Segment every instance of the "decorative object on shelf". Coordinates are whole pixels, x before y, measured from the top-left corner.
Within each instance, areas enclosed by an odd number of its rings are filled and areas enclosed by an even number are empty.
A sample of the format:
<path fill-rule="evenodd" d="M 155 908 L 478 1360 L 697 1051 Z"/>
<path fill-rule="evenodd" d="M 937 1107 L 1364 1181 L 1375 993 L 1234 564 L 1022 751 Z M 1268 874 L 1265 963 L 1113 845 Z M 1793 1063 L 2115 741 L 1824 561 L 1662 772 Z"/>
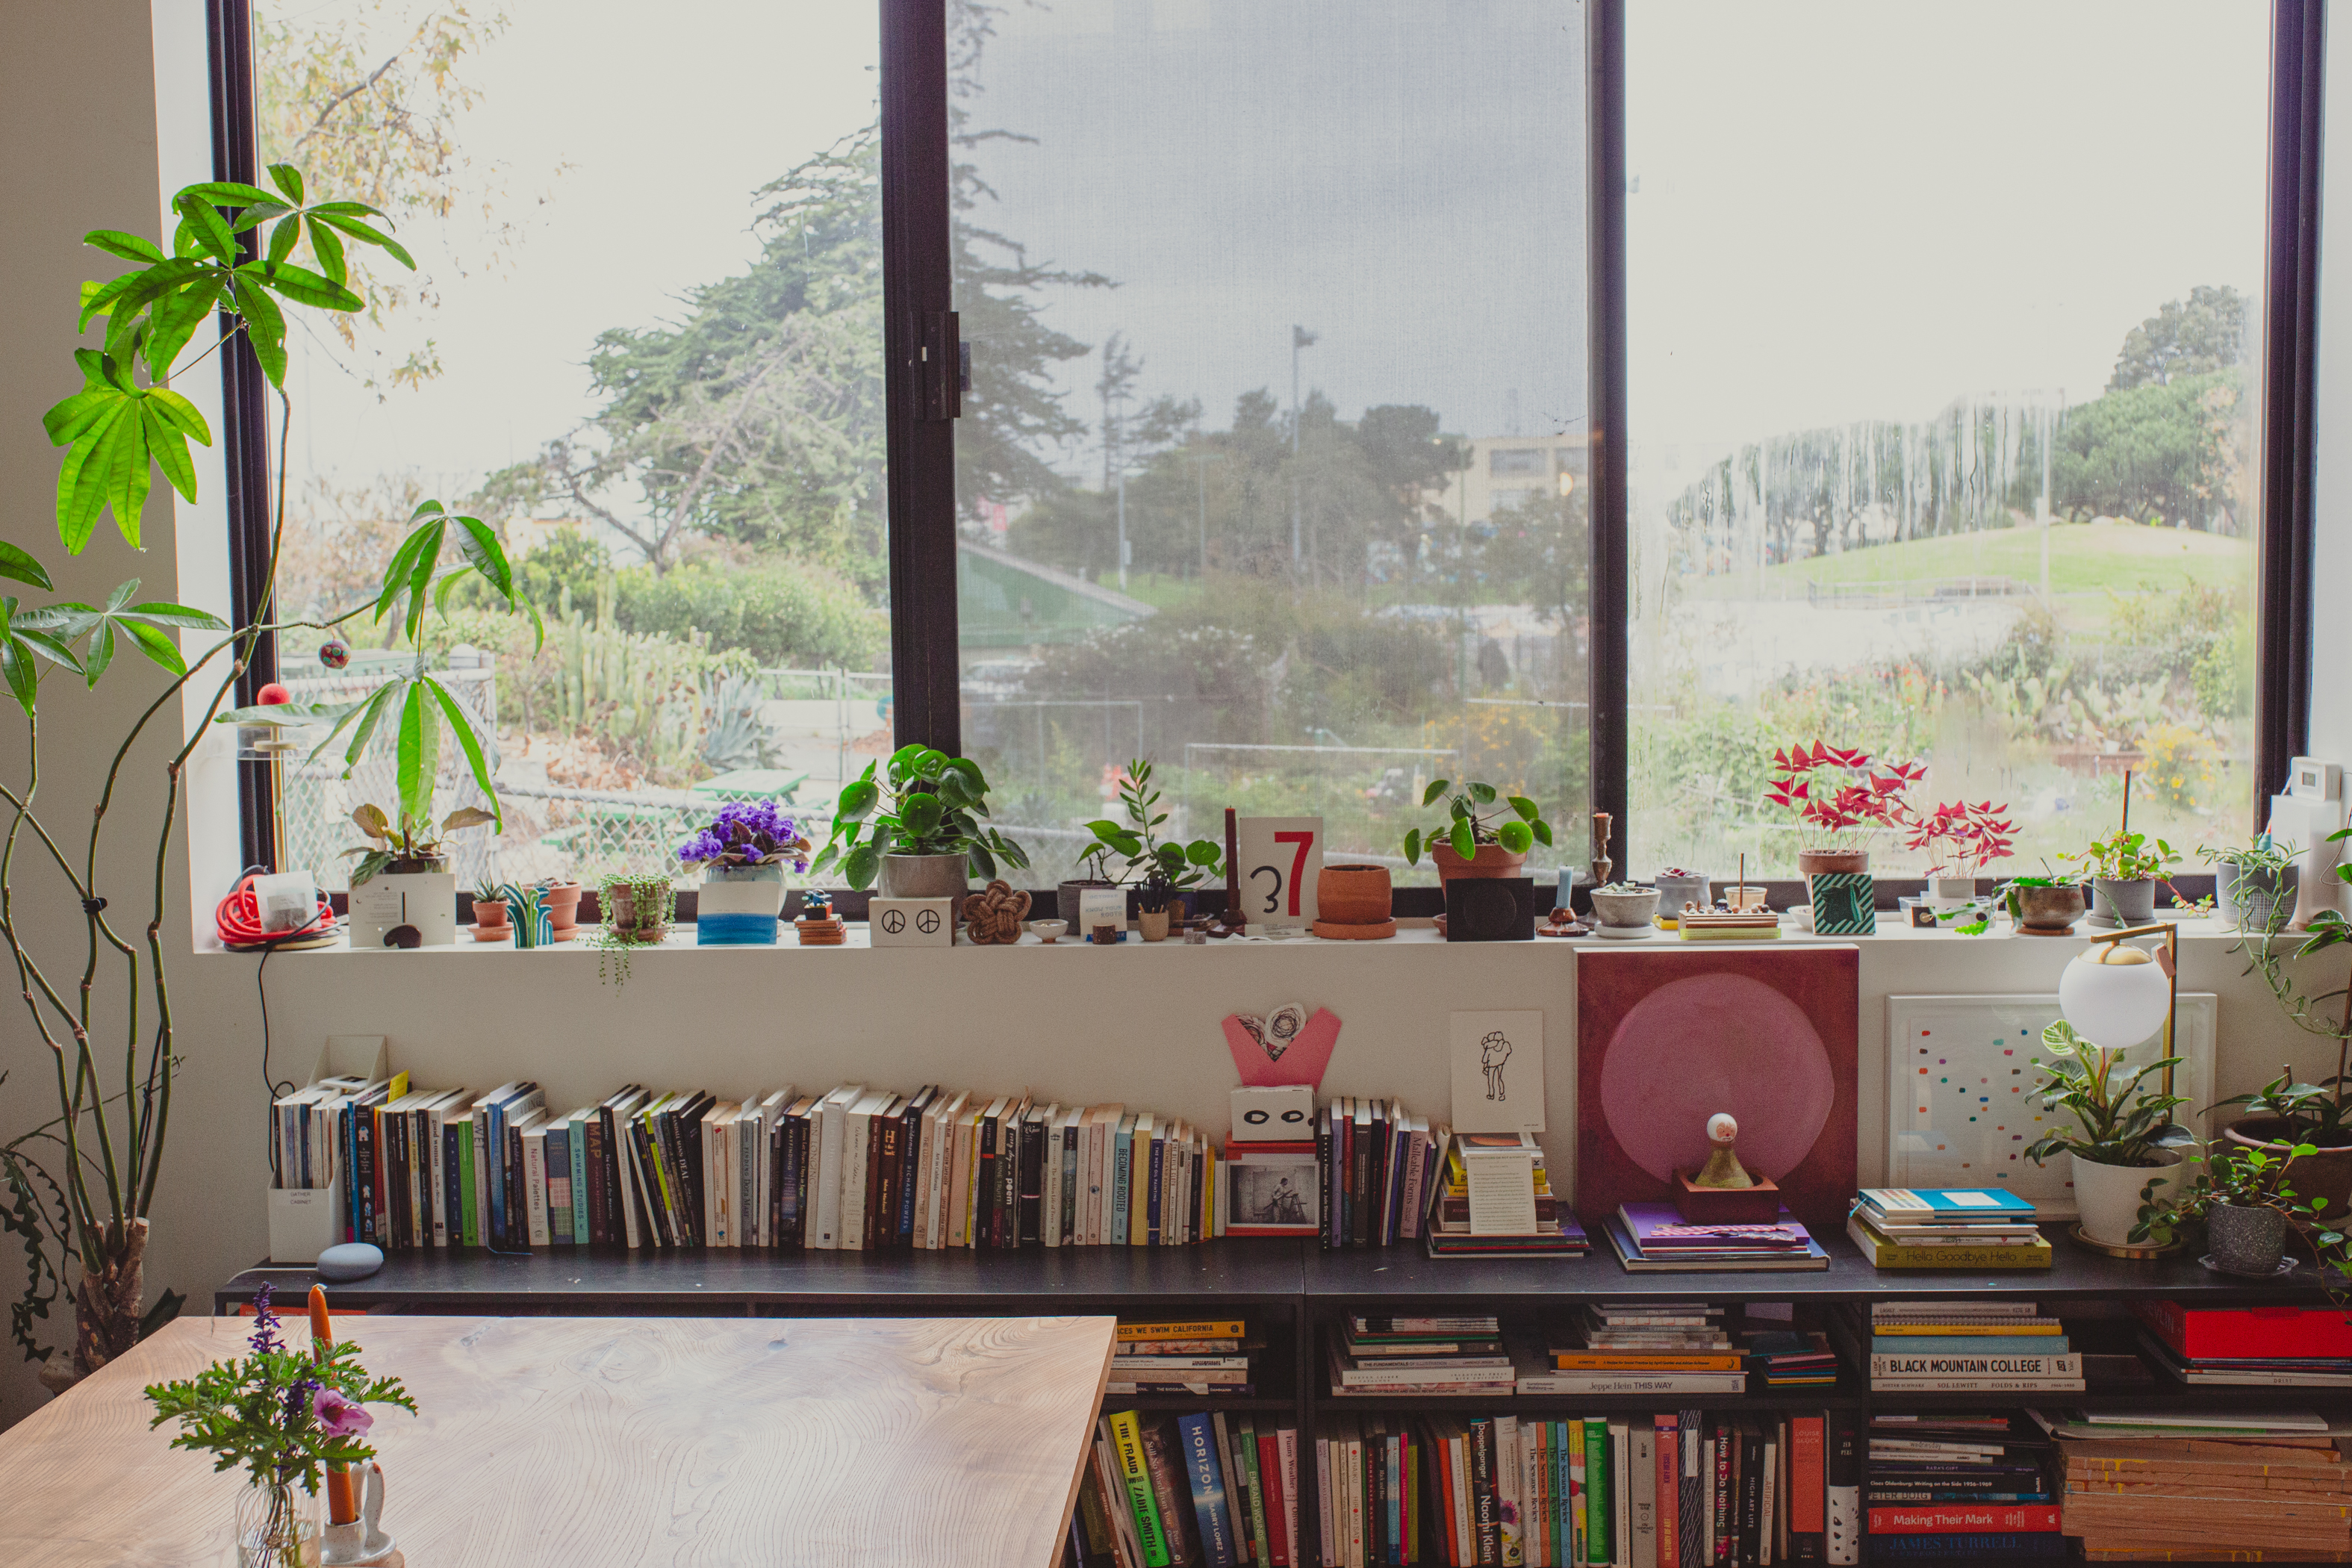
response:
<path fill-rule="evenodd" d="M 2125 771 L 2119 828 L 2105 839 L 2095 839 L 2081 852 L 2062 852 L 2057 858 L 2071 865 L 2078 865 L 2094 889 L 2089 922 L 2095 926 L 2126 927 L 2144 925 L 2154 921 L 2156 887 L 2167 866 L 2179 862 L 2180 856 L 2165 840 L 2133 832 L 2127 826 L 2133 771 Z"/>
<path fill-rule="evenodd" d="M 1426 786 L 1421 805 L 1425 808 L 1445 797 L 1448 820 L 1435 827 L 1409 829 L 1402 843 L 1409 865 L 1417 866 L 1425 848 L 1444 884 L 1460 878 L 1515 878 L 1534 844 L 1553 845 L 1552 830 L 1534 801 L 1522 795 L 1504 795 L 1493 784 L 1472 781 L 1454 791 L 1451 781 L 1438 778 Z"/>
<path fill-rule="evenodd" d="M 2024 1151 L 2053 1125 L 2053 1113 L 2040 1104 L 2040 1077 L 2031 1066 L 2045 1027 L 2063 1017 L 2055 994 L 1970 996 L 1896 994 L 1887 998 L 1886 1181 L 1911 1189 L 1997 1187 L 2032 1204 L 2044 1219 L 2067 1222 L 2079 1216 L 2068 1161 L 2035 1163 Z M 2176 1028 L 2176 1088 L 2195 1104 L 2210 1092 L 2219 1006 L 2212 994 L 2181 995 Z M 2142 1044 L 2132 1052 L 2135 1059 L 2153 1059 L 2158 1053 Z"/>
<path fill-rule="evenodd" d="M 1111 890 L 1115 885 L 1104 878 L 1087 879 L 1065 879 L 1058 883 L 1056 892 L 1057 913 L 1071 929 L 1083 929 L 1082 902 L 1085 893 L 1090 890 Z"/>
<path fill-rule="evenodd" d="M 1590 870 L 1593 885 L 1597 887 L 1609 885 L 1614 863 L 1610 855 L 1612 824 L 1612 817 L 1610 813 L 1595 811 L 1591 816 L 1591 851 Z"/>
<path fill-rule="evenodd" d="M 1926 773 L 1922 763 L 1896 762 L 1877 763 L 1863 750 L 1832 748 L 1817 740 L 1810 748 L 1802 744 L 1776 751 L 1765 801 L 1794 814 L 1799 836 L 1799 871 L 1809 879 L 1820 873 L 1867 874 L 1870 841 L 1875 834 L 1902 826 L 1908 817 L 1904 794 Z"/>
<path fill-rule="evenodd" d="M 1076 928 L 1089 936 L 1097 926 L 1108 925 L 1123 933 L 1126 924 L 1126 894 L 1116 887 L 1105 886 L 1098 888 L 1090 887 L 1081 889 L 1079 896 L 1079 911 Z"/>
<path fill-rule="evenodd" d="M 1213 932 L 1206 920 L 1194 920 L 1187 923 L 1183 931 L 1183 941 L 1185 945 L 1205 945 Z"/>
<path fill-rule="evenodd" d="M 1305 932 L 1318 917 L 1317 895 L 1323 863 L 1324 821 L 1320 816 L 1238 817 L 1234 825 L 1241 917 L 1251 926 L 1290 927 Z"/>
<path fill-rule="evenodd" d="M 362 1242 L 343 1242 L 320 1250 L 313 1268 L 320 1279 L 335 1282 L 347 1282 L 367 1278 L 381 1269 L 384 1260 L 383 1252 L 376 1246 Z"/>
<path fill-rule="evenodd" d="M 1819 936 L 1874 934 L 1876 928 L 1874 878 L 1867 871 L 1823 870 L 1813 871 L 1807 879 L 1812 931 Z"/>
<path fill-rule="evenodd" d="M 341 671 L 349 666 L 352 655 L 349 645 L 338 637 L 329 637 L 321 642 L 317 651 L 318 661 L 324 668 L 331 671 Z"/>
<path fill-rule="evenodd" d="M 2295 845 L 2280 843 L 2268 833 L 2256 834 L 2248 846 L 2201 847 L 2197 855 L 2214 868 L 2216 916 L 2222 924 L 2242 931 L 2274 933 L 2285 928 L 2290 921 L 2298 883 Z"/>
<path fill-rule="evenodd" d="M 1055 944 L 1069 929 L 1069 922 L 1064 920 L 1037 920 L 1029 922 L 1029 930 L 1039 937 L 1041 943 Z"/>
<path fill-rule="evenodd" d="M 2073 928 L 2087 909 L 2087 901 L 2081 879 L 2063 879 L 2048 877 L 2022 877 L 2008 879 L 1998 892 L 2021 934 L 2046 936 L 2072 935 Z"/>
<path fill-rule="evenodd" d="M 840 946 L 846 942 L 846 923 L 834 910 L 830 892 L 812 891 L 804 895 L 801 912 L 794 923 L 798 945 L 804 946 Z"/>
<path fill-rule="evenodd" d="M 405 1562 L 398 1553 L 394 1538 L 380 1527 L 384 1490 L 382 1466 L 371 1460 L 359 1474 L 362 1493 L 358 1518 L 349 1522 L 328 1524 L 322 1535 L 320 1568 L 388 1568 Z"/>
<path fill-rule="evenodd" d="M 551 912 L 548 909 L 544 889 L 508 883 L 499 889 L 508 909 L 516 947 L 520 950 L 552 946 L 555 941 Z"/>
<path fill-rule="evenodd" d="M 1396 927 L 1392 913 L 1392 881 L 1388 868 L 1376 864 L 1324 865 L 1316 882 L 1318 917 L 1312 926 L 1315 935 L 1333 940 L 1380 940 L 1394 936 Z"/>
<path fill-rule="evenodd" d="M 630 950 L 637 946 L 656 945 L 666 941 L 675 917 L 676 889 L 667 874 L 650 875 L 620 873 L 605 876 L 598 885 L 600 924 L 589 943 L 599 952 L 599 978 L 619 987 L 626 984 L 630 967 Z"/>
<path fill-rule="evenodd" d="M 1215 841 L 1200 837 L 1186 843 L 1160 841 L 1156 830 L 1170 814 L 1160 809 L 1161 793 L 1151 785 L 1153 763 L 1140 758 L 1130 760 L 1117 779 L 1117 796 L 1123 821 L 1098 819 L 1086 825 L 1097 840 L 1079 853 L 1078 861 L 1091 867 L 1095 879 L 1083 887 L 1138 887 L 1138 931 L 1145 942 L 1165 941 L 1172 910 L 1181 920 L 1184 891 L 1223 875 L 1223 858 Z M 1112 856 L 1123 858 L 1118 870 L 1106 877 Z"/>
<path fill-rule="evenodd" d="M 774 945 L 778 939 L 787 869 L 797 874 L 810 869 L 809 843 L 796 821 L 773 799 L 730 802 L 719 808 L 712 822 L 681 845 L 677 858 L 687 869 L 700 868 L 705 880 L 698 892 L 697 945 Z"/>
<path fill-rule="evenodd" d="M 339 1522 L 360 1517 L 347 1468 L 375 1457 L 365 1437 L 375 1418 L 363 1407 L 373 1403 L 415 1411 L 415 1405 L 398 1378 L 371 1378 L 359 1363 L 356 1344 L 331 1340 L 322 1326 L 304 1350 L 290 1349 L 280 1336 L 267 1282 L 255 1296 L 257 1311 L 247 1356 L 210 1365 L 190 1379 L 152 1385 L 144 1392 L 155 1409 L 151 1426 L 176 1419 L 180 1427 L 170 1447 L 212 1454 L 215 1469 L 243 1468 L 248 1482 L 236 1507 L 238 1568 L 315 1568 L 320 1560 L 319 1494 L 323 1478 Z M 313 1323 L 325 1323 L 323 1292 L 314 1291 Z"/>
<path fill-rule="evenodd" d="M 1014 889 L 1002 879 L 991 881 L 983 891 L 966 896 L 962 905 L 968 939 L 978 945 L 1017 944 L 1032 901 L 1029 893 Z"/>
<path fill-rule="evenodd" d="M 1342 1023 L 1337 1016 L 1318 1007 L 1309 1014 L 1301 1003 L 1286 1003 L 1265 1016 L 1234 1014 L 1223 1020 L 1222 1028 L 1243 1084 L 1253 1087 L 1318 1086 L 1325 1073 Z"/>
<path fill-rule="evenodd" d="M 1714 903 L 1711 882 L 1706 873 L 1671 867 L 1661 869 L 1652 880 L 1658 896 L 1659 913 L 1665 918 L 1677 919 L 1687 908 L 1704 911 L 1713 909 Z"/>
<path fill-rule="evenodd" d="M 1532 941 L 1538 908 L 1535 880 L 1526 877 L 1489 878 L 1465 876 L 1445 883 L 1446 911 L 1442 933 L 1447 942 Z"/>
<path fill-rule="evenodd" d="M 1544 1013 L 1529 1011 L 1455 1011 L 1449 1015 L 1448 1035 L 1452 1095 L 1451 1125 L 1457 1133 L 1535 1133 L 1545 1131 Z"/>
<path fill-rule="evenodd" d="M 1772 1225 L 1780 1215 L 1782 1198 L 1775 1183 L 1750 1174 L 1738 1160 L 1735 1147 L 1740 1128 L 1736 1118 L 1722 1111 L 1706 1118 L 1706 1133 L 1709 1147 L 1706 1162 L 1696 1173 L 1677 1169 L 1674 1201 L 1684 1220 L 1695 1225 Z"/>
<path fill-rule="evenodd" d="M 949 947 L 954 944 L 958 922 L 956 900 L 950 899 L 901 900 L 876 896 L 868 901 L 867 921 L 870 944 L 875 947 Z"/>
<path fill-rule="evenodd" d="M 1239 889 L 1239 856 L 1237 816 L 1234 808 L 1227 807 L 1223 811 L 1226 879 L 1226 902 L 1217 916 L 1211 935 L 1220 939 L 1227 938 L 1246 929 L 1247 916 L 1242 906 Z"/>
<path fill-rule="evenodd" d="M 1824 944 L 1778 951 L 1674 945 L 1647 949 L 1580 949 L 1577 957 L 1577 1208 L 1590 1226 L 1629 1202 L 1667 1203 L 1675 1195 L 1675 1172 L 1701 1169 L 1709 1152 L 1705 1123 L 1717 1111 L 1732 1115 L 1742 1130 L 1741 1158 L 1750 1173 L 1777 1183 L 1782 1204 L 1816 1232 L 1843 1226 L 1856 1186 L 1859 952 L 1852 946 Z"/>
<path fill-rule="evenodd" d="M 1302 1083 L 1241 1087 L 1230 1091 L 1231 1139 L 1234 1142 L 1296 1142 L 1313 1138 L 1315 1131 L 1314 1085 Z"/>
<path fill-rule="evenodd" d="M 1937 805 L 1927 816 L 1910 817 L 1905 847 L 1928 853 L 1931 900 L 1939 907 L 1956 908 L 1967 905 L 1976 898 L 1975 883 L 1990 862 L 2010 858 L 2016 825 L 2006 817 L 2007 804 L 1995 807 L 1989 801 L 1974 805 L 1963 801 Z"/>
<path fill-rule="evenodd" d="M 472 892 L 474 923 L 471 929 L 475 940 L 478 942 L 502 941 L 513 934 L 508 909 L 496 884 L 486 881 Z"/>
<path fill-rule="evenodd" d="M 1096 924 L 1089 929 L 1088 942 L 1099 945 L 1113 945 L 1120 942 L 1124 934 L 1117 925 L 1106 924 Z"/>
<path fill-rule="evenodd" d="M 1545 923 L 1538 928 L 1535 933 L 1538 937 L 1569 938 L 1591 935 L 1591 929 L 1566 906 L 1559 906 L 1552 910 Z"/>
<path fill-rule="evenodd" d="M 369 843 L 343 852 L 359 858 L 351 871 L 348 901 L 352 945 L 355 948 L 441 946 L 455 944 L 457 883 L 438 836 L 425 819 L 404 816 L 395 828 L 381 806 L 364 803 L 350 815 Z M 441 833 L 492 823 L 493 814 L 468 806 L 451 813 L 441 825 Z"/>
<path fill-rule="evenodd" d="M 861 776 L 842 788 L 829 841 L 813 863 L 818 871 L 838 868 L 849 887 L 860 890 L 877 884 L 885 897 L 963 897 L 971 874 L 994 879 L 1000 859 L 1006 867 L 1026 869 L 1030 862 L 1023 847 L 986 824 L 988 784 L 977 763 L 919 744 L 899 747 L 884 763 L 869 763 Z"/>
<path fill-rule="evenodd" d="M 551 877 L 540 879 L 535 885 L 543 896 L 550 919 L 553 941 L 559 942 L 575 940 L 578 934 L 577 911 L 585 889 L 578 880 Z"/>
<path fill-rule="evenodd" d="M 1590 896 L 1601 935 L 1622 939 L 1636 935 L 1646 937 L 1653 933 L 1661 898 L 1657 889 L 1620 883 L 1597 886 Z"/>

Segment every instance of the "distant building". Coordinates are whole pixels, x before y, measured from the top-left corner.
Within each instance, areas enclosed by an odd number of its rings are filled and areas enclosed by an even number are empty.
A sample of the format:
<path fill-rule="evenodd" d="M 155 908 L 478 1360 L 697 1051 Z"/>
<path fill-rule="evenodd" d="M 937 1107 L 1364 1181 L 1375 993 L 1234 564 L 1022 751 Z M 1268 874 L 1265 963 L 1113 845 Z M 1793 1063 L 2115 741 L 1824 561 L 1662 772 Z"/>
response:
<path fill-rule="evenodd" d="M 1496 510 L 1518 504 L 1532 495 L 1567 493 L 1568 488 L 1583 483 L 1587 441 L 1581 434 L 1551 436 L 1474 437 L 1467 442 L 1471 460 L 1440 494 L 1446 513 L 1456 522 L 1474 525 L 1488 521 Z"/>

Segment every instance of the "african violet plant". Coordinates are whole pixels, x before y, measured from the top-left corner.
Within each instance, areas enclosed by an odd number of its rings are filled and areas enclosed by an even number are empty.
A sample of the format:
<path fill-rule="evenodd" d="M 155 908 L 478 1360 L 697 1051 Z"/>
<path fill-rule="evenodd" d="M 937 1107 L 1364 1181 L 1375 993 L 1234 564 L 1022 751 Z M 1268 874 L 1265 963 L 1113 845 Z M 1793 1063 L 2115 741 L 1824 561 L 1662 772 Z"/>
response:
<path fill-rule="evenodd" d="M 813 864 L 818 871 L 838 866 L 848 887 L 863 889 L 875 882 L 883 855 L 964 854 L 971 872 L 987 879 L 996 879 L 998 860 L 1020 869 L 1030 866 L 1025 850 L 992 826 L 985 826 L 987 784 L 978 763 L 919 744 L 908 744 L 891 754 L 878 781 L 876 763 L 842 789 L 829 841 Z"/>
<path fill-rule="evenodd" d="M 0 926 L 42 1057 L 55 1071 L 58 1115 L 39 1131 L 62 1149 L 54 1171 L 37 1162 L 26 1137 L 0 1145 L 8 1227 L 25 1238 L 28 1281 L 10 1310 L 12 1333 L 31 1359 L 48 1359 L 35 1327 L 68 1289 L 75 1317 L 73 1374 L 96 1370 L 173 1313 L 179 1300 L 168 1291 L 152 1312 L 144 1305 L 143 1265 L 179 1059 L 166 964 L 168 900 L 170 856 L 184 774 L 209 722 L 330 723 L 353 731 L 347 764 L 379 733 L 398 747 L 401 815 L 425 821 L 441 718 L 446 718 L 496 810 L 482 741 L 440 685 L 416 669 L 347 709 L 291 704 L 225 714 L 220 710 L 270 637 L 295 625 L 320 630 L 374 610 L 379 620 L 404 604 L 412 642 L 425 607 L 458 574 L 478 574 L 510 609 L 525 606 L 495 531 L 427 503 L 370 602 L 326 621 L 277 621 L 274 593 L 284 533 L 288 436 L 286 305 L 345 313 L 365 308 L 347 285 L 346 246 L 367 246 L 414 267 L 363 203 L 309 200 L 299 172 L 282 163 L 268 170 L 275 189 L 213 181 L 179 191 L 169 251 L 128 231 L 94 229 L 84 242 L 133 269 L 82 289 L 77 330 L 104 321 L 102 346 L 74 350 L 82 385 L 43 416 L 51 443 L 64 448 L 54 513 L 60 542 L 79 555 L 107 511 L 134 550 L 152 470 L 192 501 L 198 490 L 188 443 L 212 444 L 202 413 L 168 384 L 220 348 L 248 353 L 281 405 L 274 509 L 267 563 L 248 622 L 235 627 L 199 608 L 136 599 L 137 581 L 125 582 L 100 606 L 68 600 L 38 608 L 0 598 L 0 676 L 28 723 L 23 779 L 0 786 L 9 821 L 0 845 Z M 128 645 L 166 676 L 114 749 L 95 799 L 73 799 L 53 813 L 38 804 L 45 677 L 62 668 L 94 688 Z M 124 886 L 104 845 L 127 777 L 152 765 L 162 775 L 152 873 Z M 52 863 L 74 902 L 78 922 L 47 901 L 18 897 L 18 849 Z M 25 550 L 0 542 L 0 577 L 48 591 L 47 572 Z M 94 1030 L 103 1018 L 120 1020 L 125 1049 L 101 1053 Z M 42 955 L 36 945 L 63 931 L 79 935 L 79 953 Z M 139 943 L 119 927 L 133 900 L 148 905 Z M 179 358 L 198 334 L 216 325 L 219 336 L 183 367 Z M 173 632 L 217 634 L 190 658 Z M 86 719 L 72 733 L 78 752 L 99 744 Z M 184 740 L 173 728 L 189 707 L 199 715 Z M 206 685 L 184 706 L 182 689 L 201 676 Z"/>
<path fill-rule="evenodd" d="M 719 809 L 711 824 L 697 833 L 677 849 L 677 858 L 688 870 L 718 866 L 737 868 L 779 864 L 796 873 L 808 871 L 810 845 L 794 818 L 785 814 L 774 800 L 731 802 Z"/>
<path fill-rule="evenodd" d="M 1427 830 L 1409 829 L 1402 843 L 1409 865 L 1417 866 L 1423 850 L 1433 852 L 1443 844 L 1465 861 L 1474 859 L 1480 846 L 1495 844 L 1507 853 L 1525 856 L 1537 841 L 1549 847 L 1554 843 L 1551 826 L 1541 817 L 1538 805 L 1526 796 L 1503 795 L 1496 786 L 1481 782 L 1466 782 L 1447 799 L 1448 821 Z M 1422 804 L 1426 808 L 1454 789 L 1450 780 L 1437 779 L 1425 787 Z"/>

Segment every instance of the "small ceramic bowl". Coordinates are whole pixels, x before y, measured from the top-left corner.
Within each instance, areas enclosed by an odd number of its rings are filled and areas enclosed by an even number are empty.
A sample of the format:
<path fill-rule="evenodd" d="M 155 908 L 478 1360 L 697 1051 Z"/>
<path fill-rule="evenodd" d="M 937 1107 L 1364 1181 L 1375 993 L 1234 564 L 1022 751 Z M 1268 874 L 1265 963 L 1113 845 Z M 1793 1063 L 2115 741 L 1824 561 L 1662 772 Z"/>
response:
<path fill-rule="evenodd" d="M 1053 943 L 1068 930 L 1068 922 L 1058 919 L 1032 921 L 1028 924 L 1028 929 L 1037 936 L 1042 942 Z"/>

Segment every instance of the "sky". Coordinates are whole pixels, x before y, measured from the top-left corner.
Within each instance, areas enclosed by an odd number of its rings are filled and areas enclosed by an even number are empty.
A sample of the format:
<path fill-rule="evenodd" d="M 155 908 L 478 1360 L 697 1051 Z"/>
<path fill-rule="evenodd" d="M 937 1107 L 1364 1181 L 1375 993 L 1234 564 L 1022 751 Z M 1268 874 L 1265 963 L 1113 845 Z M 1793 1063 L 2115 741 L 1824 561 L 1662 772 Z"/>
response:
<path fill-rule="evenodd" d="M 2063 388 L 2073 402 L 2096 393 L 2127 328 L 2198 283 L 2260 284 L 2267 11 L 2259 0 L 1988 0 L 1964 7 L 1740 0 L 1642 0 L 1628 15 L 1630 390 L 1635 447 L 1689 459 L 1769 432 L 1864 417 L 1922 418 L 1962 394 Z M 1117 288 L 1047 290 L 1045 321 L 1091 347 L 1118 330 L 1145 363 L 1139 392 L 1200 397 L 1213 429 L 1253 386 L 1288 403 L 1293 323 L 1318 334 L 1300 369 L 1350 419 L 1379 402 L 1427 403 L 1465 436 L 1580 428 L 1586 385 L 1581 7 L 1562 0 L 1057 0 L 1006 8 L 982 61 L 971 124 L 1016 133 L 977 154 L 997 199 L 977 216 L 1057 265 L 1104 273 Z M 524 237 L 502 272 L 457 273 L 430 240 L 417 247 L 443 299 L 429 322 L 446 373 L 424 390 L 378 396 L 336 368 L 331 336 L 298 349 L 298 463 L 352 482 L 403 467 L 457 491 L 591 413 L 583 361 L 597 331 L 674 319 L 683 290 L 740 269 L 755 253 L 751 192 L 874 115 L 876 15 L 852 0 L 698 0 L 647 14 L 625 0 L 506 0 L 508 33 L 464 68 L 484 99 L 457 133 L 469 154 L 499 162 Z M 276 13 L 305 22 L 415 11 L 410 0 L 282 0 Z M 1091 362 L 1060 370 L 1075 414 L 1094 417 Z M 460 255 L 479 249 L 460 218 L 451 232 Z"/>

